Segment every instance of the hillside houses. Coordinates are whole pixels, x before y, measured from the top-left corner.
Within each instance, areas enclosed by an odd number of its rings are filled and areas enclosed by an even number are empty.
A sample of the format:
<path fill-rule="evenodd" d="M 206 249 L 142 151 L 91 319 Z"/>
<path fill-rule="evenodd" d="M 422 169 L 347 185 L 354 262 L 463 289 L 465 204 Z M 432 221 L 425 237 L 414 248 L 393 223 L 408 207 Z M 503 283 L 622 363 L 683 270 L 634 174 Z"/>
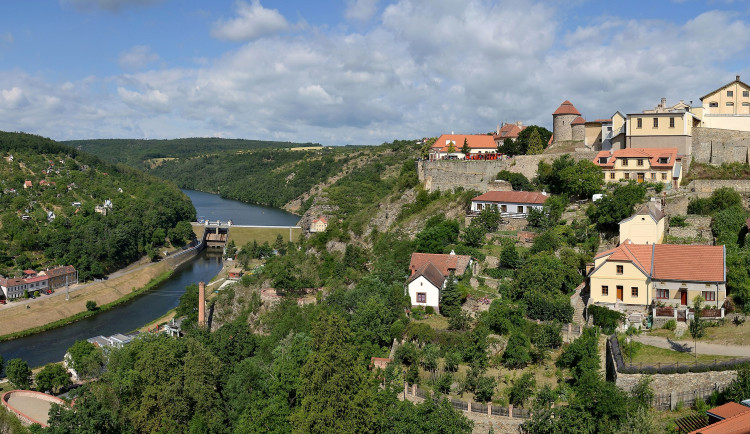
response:
<path fill-rule="evenodd" d="M 448 254 L 412 253 L 409 267 L 411 274 L 406 283 L 406 293 L 410 298 L 412 306 L 432 307 L 439 312 L 441 290 L 445 288 L 446 280 L 451 276 L 462 276 L 467 269 L 471 270 L 473 263 L 472 257 L 465 255 L 457 255 L 453 252 Z"/>
<path fill-rule="evenodd" d="M 25 291 L 32 293 L 36 291 L 45 292 L 43 291 L 52 290 L 71 284 L 78 284 L 78 274 L 76 270 L 73 266 L 61 266 L 37 272 L 32 270 L 26 270 L 23 278 L 7 278 L 0 275 L 0 288 L 7 300 L 13 300 L 24 296 Z"/>

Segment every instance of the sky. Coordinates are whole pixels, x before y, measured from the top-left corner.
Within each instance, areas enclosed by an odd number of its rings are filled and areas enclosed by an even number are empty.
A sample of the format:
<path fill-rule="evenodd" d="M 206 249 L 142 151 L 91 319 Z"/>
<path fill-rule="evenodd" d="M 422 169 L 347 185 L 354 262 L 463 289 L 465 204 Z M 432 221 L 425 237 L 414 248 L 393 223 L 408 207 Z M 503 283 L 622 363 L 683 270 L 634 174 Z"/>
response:
<path fill-rule="evenodd" d="M 611 117 L 614 112 L 632 113 L 655 107 L 663 96 L 671 106 L 680 100 L 700 105 L 700 97 L 736 79 L 750 80 L 750 2 L 725 0 L 538 1 L 530 0 L 237 0 L 9 0 L 0 2 L 0 130 L 29 132 L 56 139 L 221 137 L 320 143 L 326 145 L 372 145 L 399 139 L 431 137 L 446 133 L 487 133 L 501 123 L 519 121 L 551 128 L 553 111 L 565 100 L 570 100 L 587 120 Z"/>

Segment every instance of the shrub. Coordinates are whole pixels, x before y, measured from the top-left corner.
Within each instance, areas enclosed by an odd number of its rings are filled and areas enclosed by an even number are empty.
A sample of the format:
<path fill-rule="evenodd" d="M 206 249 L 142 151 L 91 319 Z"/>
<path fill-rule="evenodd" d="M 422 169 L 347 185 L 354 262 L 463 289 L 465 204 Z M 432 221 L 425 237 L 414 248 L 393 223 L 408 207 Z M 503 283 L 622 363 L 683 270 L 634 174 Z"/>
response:
<path fill-rule="evenodd" d="M 445 358 L 445 370 L 451 372 L 456 372 L 460 363 L 461 359 L 461 354 L 456 351 L 451 351 L 446 353 Z"/>
<path fill-rule="evenodd" d="M 447 394 L 451 392 L 451 386 L 453 382 L 453 375 L 449 372 L 444 372 L 438 379 L 435 384 L 438 391 L 442 393 Z"/>
<path fill-rule="evenodd" d="M 433 341 L 435 337 L 435 332 L 428 324 L 411 322 L 407 325 L 405 333 L 408 340 L 411 341 L 416 341 L 420 343 L 425 343 Z"/>
<path fill-rule="evenodd" d="M 397 348 L 394 354 L 394 359 L 398 362 L 407 365 L 411 365 L 415 364 L 418 360 L 418 355 L 416 346 L 412 342 L 407 342 Z"/>
<path fill-rule="evenodd" d="M 669 319 L 663 326 L 663 328 L 668 330 L 673 331 L 676 329 L 676 320 L 672 319 Z"/>
<path fill-rule="evenodd" d="M 536 383 L 534 376 L 532 372 L 527 372 L 513 381 L 509 393 L 510 403 L 516 406 L 522 406 L 527 400 L 533 396 L 534 390 Z"/>
<path fill-rule="evenodd" d="M 669 220 L 669 225 L 672 227 L 685 227 L 689 224 L 687 224 L 685 216 L 671 216 Z"/>
<path fill-rule="evenodd" d="M 530 349 L 530 341 L 526 336 L 518 332 L 513 332 L 510 337 L 504 353 L 501 360 L 503 365 L 506 367 L 514 369 L 524 367 L 530 362 L 531 358 L 529 353 Z"/>
<path fill-rule="evenodd" d="M 544 321 L 558 321 L 562 323 L 570 323 L 575 309 L 571 306 L 569 297 L 561 294 L 557 295 L 544 294 L 534 290 L 530 290 L 523 294 L 523 298 L 527 308 L 527 314 L 529 318 Z"/>
<path fill-rule="evenodd" d="M 475 389 L 475 399 L 480 402 L 487 402 L 492 400 L 493 395 L 496 384 L 496 380 L 494 378 L 487 376 L 482 376 L 477 379 Z"/>
<path fill-rule="evenodd" d="M 88 300 L 86 303 L 86 309 L 89 311 L 93 311 L 97 310 L 97 304 L 96 302 L 92 300 Z"/>
<path fill-rule="evenodd" d="M 601 326 L 605 334 L 612 334 L 621 321 L 624 319 L 624 314 L 616 311 L 611 310 L 605 307 L 594 305 L 587 307 L 589 315 L 593 315 L 593 321 L 594 325 Z"/>
<path fill-rule="evenodd" d="M 433 306 L 426 306 L 425 309 L 425 313 L 428 315 L 432 315 L 436 312 L 435 311 Z"/>

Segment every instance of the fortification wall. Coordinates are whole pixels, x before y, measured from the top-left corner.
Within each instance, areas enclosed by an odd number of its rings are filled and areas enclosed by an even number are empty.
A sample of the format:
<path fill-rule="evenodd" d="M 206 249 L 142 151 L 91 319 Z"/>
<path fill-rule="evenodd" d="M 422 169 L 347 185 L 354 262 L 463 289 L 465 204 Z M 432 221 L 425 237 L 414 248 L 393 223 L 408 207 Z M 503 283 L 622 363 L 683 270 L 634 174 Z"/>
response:
<path fill-rule="evenodd" d="M 696 161 L 702 163 L 718 164 L 734 162 L 748 163 L 748 152 L 750 149 L 750 132 L 744 131 L 718 129 L 714 128 L 701 128 L 693 128 L 692 145 L 692 156 Z"/>
<path fill-rule="evenodd" d="M 729 187 L 742 194 L 750 194 L 750 180 L 709 180 L 699 179 L 690 182 L 685 189 L 685 190 L 696 193 L 698 197 L 707 197 L 716 190 L 723 187 Z"/>
<path fill-rule="evenodd" d="M 489 183 L 495 180 L 497 173 L 503 170 L 522 174 L 530 179 L 536 176 L 537 168 L 540 161 L 550 162 L 564 154 L 552 154 L 526 155 L 513 157 L 506 160 L 485 161 L 459 160 L 419 161 L 417 169 L 420 182 L 431 192 L 436 190 L 447 191 L 460 187 L 468 190 L 472 189 L 482 192 L 489 191 Z M 577 152 L 569 154 L 577 161 L 582 160 L 593 160 L 597 152 Z"/>

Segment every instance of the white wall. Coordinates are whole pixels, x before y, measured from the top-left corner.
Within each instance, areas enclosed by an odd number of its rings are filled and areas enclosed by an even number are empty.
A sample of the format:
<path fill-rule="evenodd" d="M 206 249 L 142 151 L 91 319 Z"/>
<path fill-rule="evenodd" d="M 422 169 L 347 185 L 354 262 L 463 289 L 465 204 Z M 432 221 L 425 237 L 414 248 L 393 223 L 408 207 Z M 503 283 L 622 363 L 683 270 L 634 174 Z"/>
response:
<path fill-rule="evenodd" d="M 423 275 L 408 284 L 408 292 L 412 306 L 433 306 L 437 313 L 439 305 L 439 289 L 427 280 Z M 422 292 L 426 293 L 426 303 L 417 303 L 417 292 Z"/>
<path fill-rule="evenodd" d="M 507 213 L 512 214 L 519 214 L 518 207 L 523 206 L 523 213 L 528 213 L 530 208 L 534 208 L 538 210 L 542 210 L 544 205 L 534 204 L 505 203 L 498 202 L 472 201 L 471 210 L 478 212 L 480 211 L 478 205 L 482 204 L 482 208 L 486 208 L 487 206 L 492 205 L 497 206 L 501 211 L 504 204 L 507 208 Z"/>

